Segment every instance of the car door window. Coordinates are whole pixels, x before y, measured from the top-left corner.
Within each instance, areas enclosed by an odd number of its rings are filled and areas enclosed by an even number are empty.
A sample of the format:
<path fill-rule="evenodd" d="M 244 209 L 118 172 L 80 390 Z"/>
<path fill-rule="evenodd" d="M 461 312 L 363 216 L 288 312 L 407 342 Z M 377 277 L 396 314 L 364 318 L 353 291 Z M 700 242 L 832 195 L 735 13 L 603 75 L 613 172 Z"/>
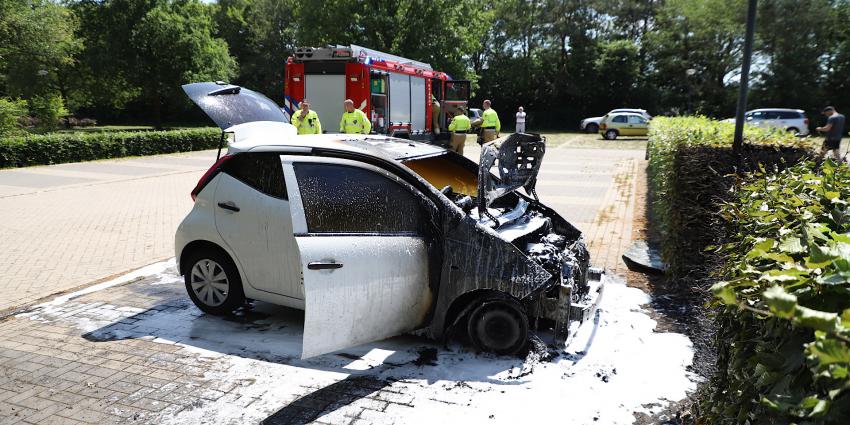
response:
<path fill-rule="evenodd" d="M 757 112 L 754 112 L 748 115 L 747 119 L 757 120 L 761 120 L 765 119 L 765 112 L 761 111 Z"/>
<path fill-rule="evenodd" d="M 402 184 L 376 172 L 354 166 L 305 162 L 293 164 L 299 188 L 309 233 L 400 234 L 410 234 L 423 235 L 428 218 L 424 206 L 424 199 Z"/>
<path fill-rule="evenodd" d="M 627 121 L 627 117 L 624 115 L 617 115 L 619 116 L 615 116 L 612 120 L 612 122 L 619 123 L 626 123 Z"/>
<path fill-rule="evenodd" d="M 629 116 L 628 118 L 629 124 L 645 124 L 646 120 L 642 117 L 638 116 Z"/>
<path fill-rule="evenodd" d="M 764 119 L 767 120 L 775 120 L 780 119 L 780 115 L 779 112 L 775 111 L 768 111 L 764 113 Z"/>
<path fill-rule="evenodd" d="M 280 155 L 272 153 L 240 153 L 224 163 L 222 171 L 255 189 L 271 196 L 282 199 L 287 199 L 284 179 Z"/>
<path fill-rule="evenodd" d="M 801 119 L 800 113 L 796 112 L 784 111 L 780 112 L 779 113 L 779 118 L 785 120 Z"/>

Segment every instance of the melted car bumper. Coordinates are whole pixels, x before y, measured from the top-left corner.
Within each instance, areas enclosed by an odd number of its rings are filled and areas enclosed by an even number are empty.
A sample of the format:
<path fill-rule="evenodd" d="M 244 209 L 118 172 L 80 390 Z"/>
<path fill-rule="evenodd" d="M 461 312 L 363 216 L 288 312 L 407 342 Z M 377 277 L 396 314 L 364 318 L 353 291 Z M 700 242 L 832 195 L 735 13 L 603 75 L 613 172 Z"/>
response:
<path fill-rule="evenodd" d="M 576 292 L 573 283 L 563 279 L 557 288 L 557 298 L 543 296 L 539 305 L 542 310 L 537 312 L 539 317 L 543 317 L 554 321 L 554 342 L 558 345 L 566 344 L 578 331 L 582 324 L 593 319 L 597 308 L 601 300 L 606 278 L 604 270 L 592 267 L 587 269 L 587 291 L 579 296 Z"/>

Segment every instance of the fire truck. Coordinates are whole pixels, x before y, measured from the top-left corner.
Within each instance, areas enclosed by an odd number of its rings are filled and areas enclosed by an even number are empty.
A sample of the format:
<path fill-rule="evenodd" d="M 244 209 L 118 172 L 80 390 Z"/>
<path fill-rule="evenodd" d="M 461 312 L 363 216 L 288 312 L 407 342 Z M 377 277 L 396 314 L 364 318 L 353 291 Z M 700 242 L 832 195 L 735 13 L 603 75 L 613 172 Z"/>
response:
<path fill-rule="evenodd" d="M 397 137 L 423 140 L 437 140 L 448 134 L 447 127 L 458 108 L 466 109 L 469 99 L 470 81 L 452 79 L 448 74 L 435 70 L 428 64 L 354 45 L 316 48 L 308 47 L 298 48 L 293 56 L 287 60 L 285 72 L 285 98 L 284 111 L 290 115 L 298 110 L 302 101 L 306 99 L 318 114 L 323 124 L 323 128 L 331 132 L 338 131 L 338 125 L 343 112 L 343 101 L 348 98 L 371 119 L 373 132 Z"/>

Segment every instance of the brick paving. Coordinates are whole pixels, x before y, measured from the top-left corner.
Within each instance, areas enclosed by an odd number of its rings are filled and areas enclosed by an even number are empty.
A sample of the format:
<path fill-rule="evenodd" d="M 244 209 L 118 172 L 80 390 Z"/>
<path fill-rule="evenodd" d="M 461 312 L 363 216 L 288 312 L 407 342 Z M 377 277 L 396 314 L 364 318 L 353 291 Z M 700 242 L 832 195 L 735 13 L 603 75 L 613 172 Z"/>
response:
<path fill-rule="evenodd" d="M 215 159 L 215 150 L 192 153 L 49 166 L 0 171 L 0 253 L 4 266 L 4 297 L 0 298 L 0 312 L 27 304 L 38 299 L 161 260 L 173 256 L 173 234 L 179 222 L 191 208 L 192 204 L 189 194 L 197 180 Z"/>
<path fill-rule="evenodd" d="M 389 344 L 395 352 L 386 359 L 366 360 L 374 351 L 299 360 L 303 313 L 263 305 L 242 317 L 227 320 L 204 315 L 192 306 L 178 278 L 171 272 L 84 295 L 62 303 L 44 305 L 0 321 L 0 423 L 257 423 L 281 424 L 290 423 L 355 424 L 404 422 L 415 408 L 435 411 L 476 401 L 481 386 L 428 382 L 409 374 L 394 373 L 393 369 L 421 361 L 422 349 L 442 349 L 433 342 L 409 336 Z M 5 242 L 0 252 L 9 264 L 5 292 L 14 296 L 0 301 L 0 311 L 172 256 L 173 230 L 191 206 L 188 193 L 214 156 L 214 151 L 191 154 L 0 171 L 0 236 Z M 585 232 L 595 263 L 616 272 L 623 268 L 619 255 L 630 239 L 636 169 L 644 165 L 642 151 L 558 148 L 548 150 L 537 189 L 542 199 Z M 476 158 L 478 149 L 473 143 L 465 154 Z M 497 363 L 491 373 L 510 367 Z M 446 379 L 456 378 L 447 370 Z"/>

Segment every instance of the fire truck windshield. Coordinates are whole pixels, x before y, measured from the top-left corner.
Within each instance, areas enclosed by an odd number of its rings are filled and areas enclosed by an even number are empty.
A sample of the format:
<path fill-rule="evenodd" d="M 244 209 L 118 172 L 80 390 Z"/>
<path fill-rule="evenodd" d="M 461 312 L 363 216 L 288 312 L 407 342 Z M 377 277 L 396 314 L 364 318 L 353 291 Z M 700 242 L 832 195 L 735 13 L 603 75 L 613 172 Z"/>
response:
<path fill-rule="evenodd" d="M 445 96 L 445 100 L 450 101 L 469 101 L 469 81 L 448 81 L 445 83 L 446 91 Z"/>

